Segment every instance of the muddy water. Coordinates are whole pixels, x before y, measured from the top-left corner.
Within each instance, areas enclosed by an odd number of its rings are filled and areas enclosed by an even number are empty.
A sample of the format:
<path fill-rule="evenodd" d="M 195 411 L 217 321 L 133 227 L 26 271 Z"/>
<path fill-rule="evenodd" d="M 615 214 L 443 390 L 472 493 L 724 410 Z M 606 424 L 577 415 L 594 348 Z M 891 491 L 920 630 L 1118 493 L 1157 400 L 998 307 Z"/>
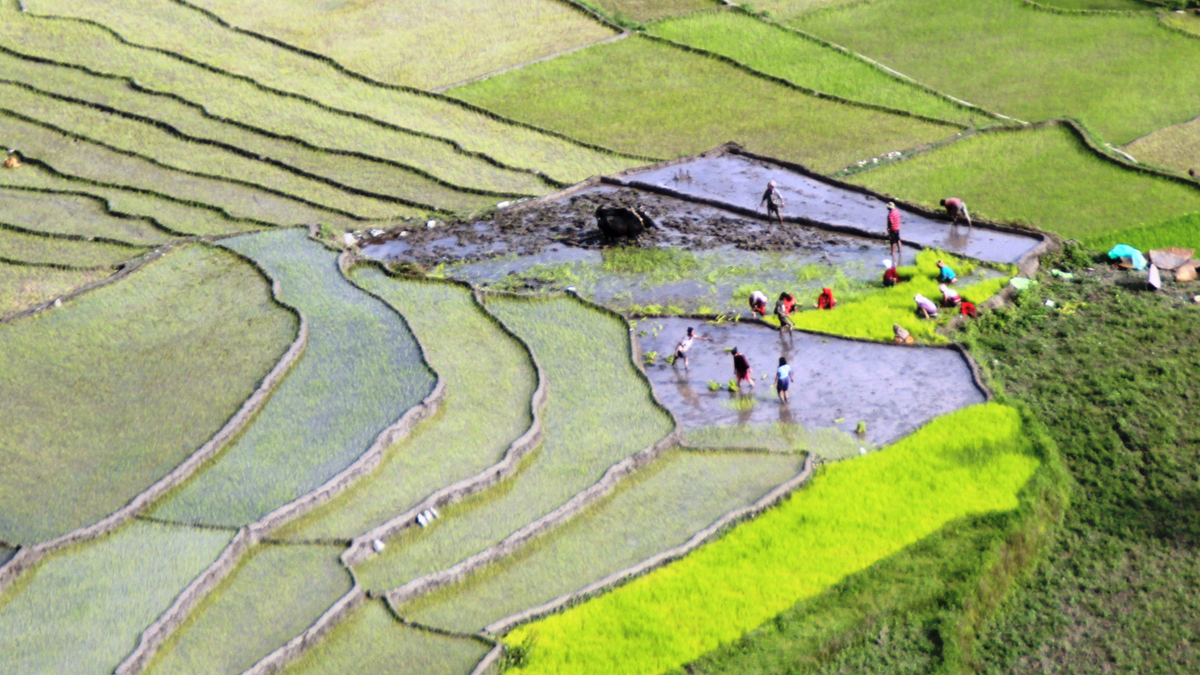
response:
<path fill-rule="evenodd" d="M 677 192 L 742 208 L 757 209 L 768 181 L 775 180 L 785 201 L 783 215 L 857 229 L 868 235 L 884 235 L 886 225 L 886 204 L 873 197 L 836 187 L 768 163 L 736 155 L 717 155 L 698 158 L 679 164 L 625 176 L 626 182 L 672 189 Z M 905 240 L 926 247 L 935 247 L 983 261 L 1013 264 L 1040 242 L 1037 238 L 978 228 L 955 227 L 908 211 L 903 213 L 902 234 Z"/>
<path fill-rule="evenodd" d="M 642 352 L 658 351 L 656 364 L 646 369 L 658 396 L 686 428 L 719 425 L 793 423 L 810 429 L 831 427 L 852 433 L 860 420 L 867 424 L 866 442 L 879 445 L 895 441 L 935 417 L 987 399 L 976 385 L 964 356 L 945 348 L 918 348 L 859 342 L 795 332 L 791 338 L 761 325 L 729 323 L 713 325 L 686 319 L 664 318 L 639 322 L 637 333 Z M 708 381 L 726 384 L 734 377 L 731 355 L 723 350 L 736 345 L 750 359 L 756 387 L 735 406 L 736 396 L 728 391 L 709 392 Z M 664 363 L 690 325 L 711 341 L 696 341 L 689 354 L 690 368 Z M 778 403 L 772 384 L 780 355 L 787 358 L 793 369 L 789 404 Z"/>

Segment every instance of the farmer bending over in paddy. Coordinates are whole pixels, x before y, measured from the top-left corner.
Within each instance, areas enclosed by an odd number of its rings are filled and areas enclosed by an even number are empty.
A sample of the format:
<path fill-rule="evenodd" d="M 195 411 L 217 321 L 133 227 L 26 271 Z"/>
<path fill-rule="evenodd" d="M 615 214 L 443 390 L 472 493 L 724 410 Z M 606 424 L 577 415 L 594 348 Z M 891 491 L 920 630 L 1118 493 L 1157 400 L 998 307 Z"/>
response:
<path fill-rule="evenodd" d="M 814 307 L 820 310 L 831 310 L 836 306 L 837 302 L 834 298 L 832 288 L 824 287 L 819 295 Z"/>
<path fill-rule="evenodd" d="M 782 226 L 781 208 L 786 204 L 777 189 L 777 183 L 770 180 L 759 204 L 766 203 L 768 221 L 773 214 L 778 220 L 779 224 Z"/>
<path fill-rule="evenodd" d="M 882 281 L 884 287 L 892 287 L 899 283 L 899 278 L 897 270 L 892 260 L 888 259 L 883 261 L 885 268 Z"/>
<path fill-rule="evenodd" d="M 684 338 L 678 343 L 675 349 L 675 360 L 673 366 L 682 360 L 686 370 L 690 368 L 689 360 L 687 355 L 695 339 L 701 340 L 710 341 L 711 339 L 695 334 L 693 328 L 689 327 Z"/>
<path fill-rule="evenodd" d="M 940 203 L 946 210 L 947 214 L 950 218 L 953 225 L 957 225 L 960 219 L 964 219 L 970 229 L 972 226 L 972 221 L 967 207 L 961 198 L 949 198 L 947 199 L 942 199 Z"/>
<path fill-rule="evenodd" d="M 893 201 L 887 204 L 888 211 L 887 218 L 887 230 L 891 256 L 897 265 L 901 262 L 902 245 L 901 236 L 901 215 Z"/>
<path fill-rule="evenodd" d="M 749 298 L 749 305 L 752 312 L 756 318 L 764 317 L 768 299 L 764 292 L 757 290 L 752 292 Z"/>
<path fill-rule="evenodd" d="M 957 282 L 956 274 L 953 269 L 952 269 L 941 260 L 938 260 L 936 264 L 939 271 L 937 281 L 942 284 L 953 284 Z"/>
<path fill-rule="evenodd" d="M 900 344 L 914 344 L 914 339 L 909 331 L 904 328 L 899 324 L 893 324 L 894 338 L 895 343 Z"/>
<path fill-rule="evenodd" d="M 788 393 L 790 382 L 791 367 L 788 363 L 786 357 L 780 357 L 775 380 L 775 386 L 780 403 L 786 403 L 788 400 Z"/>
<path fill-rule="evenodd" d="M 923 295 L 918 293 L 913 297 L 916 304 L 916 312 L 926 319 L 936 318 L 939 312 L 937 305 Z"/>
<path fill-rule="evenodd" d="M 790 293 L 784 292 L 780 294 L 774 308 L 774 313 L 780 324 L 780 332 L 786 330 L 790 333 L 794 327 L 793 323 L 790 317 L 794 309 L 795 303 L 794 297 Z"/>
<path fill-rule="evenodd" d="M 940 284 L 939 289 L 943 297 L 943 306 L 950 307 L 956 307 L 962 304 L 962 299 L 959 293 L 945 284 Z"/>
<path fill-rule="evenodd" d="M 751 367 L 746 357 L 735 346 L 732 351 L 734 369 L 737 388 L 741 391 L 741 384 L 744 380 L 749 383 L 751 390 L 755 387 Z"/>

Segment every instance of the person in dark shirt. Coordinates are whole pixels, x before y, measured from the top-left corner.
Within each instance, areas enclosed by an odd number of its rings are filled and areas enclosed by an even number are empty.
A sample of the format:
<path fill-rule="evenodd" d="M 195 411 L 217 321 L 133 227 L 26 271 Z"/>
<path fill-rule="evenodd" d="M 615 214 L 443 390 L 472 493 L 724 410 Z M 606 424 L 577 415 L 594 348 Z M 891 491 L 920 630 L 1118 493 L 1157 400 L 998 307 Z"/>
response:
<path fill-rule="evenodd" d="M 745 381 L 749 383 L 751 390 L 755 387 L 751 367 L 746 357 L 735 346 L 732 351 L 733 361 L 736 383 L 740 392 L 742 382 Z"/>
<path fill-rule="evenodd" d="M 770 180 L 759 204 L 766 203 L 768 221 L 774 215 L 778 220 L 779 224 L 782 226 L 781 208 L 785 205 L 784 201 L 777 189 L 777 183 Z"/>

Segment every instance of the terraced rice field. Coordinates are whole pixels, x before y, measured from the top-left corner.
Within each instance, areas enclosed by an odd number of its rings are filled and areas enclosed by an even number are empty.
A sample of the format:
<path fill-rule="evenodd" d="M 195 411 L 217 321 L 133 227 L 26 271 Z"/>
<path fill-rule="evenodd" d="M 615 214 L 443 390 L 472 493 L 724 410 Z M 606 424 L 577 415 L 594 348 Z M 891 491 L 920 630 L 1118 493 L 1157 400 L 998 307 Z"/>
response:
<path fill-rule="evenodd" d="M 69 270 L 47 267 L 38 267 L 19 264 L 0 262 L 0 317 L 5 317 L 52 300 L 72 290 L 103 279 L 112 274 L 112 270 Z"/>
<path fill-rule="evenodd" d="M 652 402 L 648 386 L 630 361 L 628 328 L 621 321 L 569 297 L 530 299 L 499 296 L 488 298 L 487 309 L 529 345 L 548 378 L 551 393 L 544 412 L 545 437 L 540 447 L 513 478 L 490 490 L 443 510 L 442 518 L 429 528 L 402 533 L 384 552 L 365 561 L 355 569 L 366 588 L 386 590 L 453 564 L 496 543 L 526 524 L 543 516 L 595 482 L 612 465 L 648 447 L 671 432 L 673 425 L 667 413 Z"/>
<path fill-rule="evenodd" d="M 0 518 L 0 540 L 30 545 L 91 523 L 116 510 L 182 462 L 224 425 L 288 348 L 296 334 L 297 321 L 291 313 L 273 303 L 268 281 L 243 260 L 218 249 L 193 245 L 169 253 L 123 279 L 35 317 L 22 318 L 3 326 L 0 336 L 0 387 L 5 392 L 0 407 L 8 421 L 0 435 L 0 450 L 6 469 L 0 477 L 0 489 L 8 503 Z"/>
<path fill-rule="evenodd" d="M 696 11 L 714 8 L 714 3 L 709 0 L 596 0 L 592 5 L 599 8 L 619 21 L 625 21 L 646 22 Z"/>
<path fill-rule="evenodd" d="M 1161 129 L 1136 140 L 1122 148 L 1141 162 L 1167 168 L 1182 174 L 1186 174 L 1191 169 L 1200 171 L 1200 117 L 1186 122 Z"/>
<path fill-rule="evenodd" d="M 836 104 L 753 76 L 730 65 L 641 37 L 632 38 L 594 47 L 449 91 L 454 96 L 504 114 L 626 152 L 642 152 L 665 158 L 697 153 L 732 140 L 758 152 L 804 163 L 823 171 L 833 171 L 862 159 L 935 141 L 952 135 L 959 128 L 891 114 Z"/>
<path fill-rule="evenodd" d="M 552 0 L 537 0 L 533 2 L 463 0 L 441 3 L 434 12 L 420 0 L 333 5 L 313 1 L 260 3 L 251 10 L 246 4 L 224 0 L 199 0 L 194 4 L 216 14 L 228 23 L 331 58 L 347 68 L 381 81 L 427 89 L 451 84 L 610 37 L 616 33 L 574 6 Z M 402 24 L 404 39 L 397 44 L 394 30 Z M 439 44 L 439 49 L 427 49 L 428 44 Z"/>
<path fill-rule="evenodd" d="M 953 0 L 883 1 L 866 3 L 849 3 L 840 9 L 797 15 L 786 23 L 874 58 L 932 87 L 1002 113 L 1033 122 L 1065 116 L 1080 118 L 1108 141 L 1121 145 L 1152 131 L 1193 118 L 1200 103 L 1200 71 L 1193 67 L 1200 55 L 1200 42 L 1162 27 L 1153 13 L 1137 15 L 1072 15 L 1041 11 L 1014 0 L 988 0 L 963 4 Z"/>
<path fill-rule="evenodd" d="M 1181 182 L 1131 171 L 1090 151 L 1072 132 L 1062 126 L 1029 130 L 985 133 L 908 159 L 852 176 L 851 181 L 885 193 L 897 194 L 934 208 L 945 195 L 955 195 L 965 200 L 975 214 L 997 220 L 1022 223 L 1052 231 L 1066 238 L 1084 238 L 1117 232 L 1149 222 L 1200 210 L 1200 189 Z"/>
<path fill-rule="evenodd" d="M 182 589 L 218 556 L 233 534 L 224 531 L 195 529 L 137 521 L 104 538 L 62 550 L 40 564 L 0 597 L 0 643 L 7 672 L 66 672 L 101 675 L 110 673 L 135 646 L 142 631 L 163 612 Z"/>
<path fill-rule="evenodd" d="M 203 472 L 151 511 L 155 517 L 171 520 L 229 526 L 246 525 L 323 484 L 364 453 L 379 434 L 430 393 L 435 382 L 408 327 L 393 310 L 356 288 L 340 275 L 332 253 L 308 238 L 303 230 L 293 229 L 249 235 L 224 241 L 223 245 L 252 259 L 281 284 L 281 301 L 297 309 L 310 323 L 306 352 L 258 414 L 254 423 Z"/>
<path fill-rule="evenodd" d="M 42 233 L 78 239 L 97 240 L 139 246 L 153 246 L 165 243 L 172 236 L 148 219 L 124 216 L 109 211 L 104 201 L 80 195 L 41 192 L 37 190 L 2 188 L 0 192 L 0 206 L 4 214 L 4 224 L 21 231 Z"/>
<path fill-rule="evenodd" d="M 477 305 L 468 289 L 448 283 L 392 280 L 375 268 L 360 268 L 351 277 L 356 283 L 383 298 L 406 318 L 417 339 L 425 346 L 430 366 L 442 378 L 448 393 L 435 416 L 389 450 L 389 458 L 369 479 L 359 482 L 354 488 L 280 531 L 276 537 L 298 539 L 349 539 L 383 523 L 410 508 L 440 488 L 476 474 L 501 460 L 510 443 L 525 433 L 532 422 L 531 399 L 538 380 L 528 352 Z"/>
<path fill-rule="evenodd" d="M 0 226 L 0 251 L 7 261 L 36 265 L 59 266 L 74 269 L 110 268 L 146 252 L 148 249 L 105 242 L 88 242 L 29 233 Z"/>

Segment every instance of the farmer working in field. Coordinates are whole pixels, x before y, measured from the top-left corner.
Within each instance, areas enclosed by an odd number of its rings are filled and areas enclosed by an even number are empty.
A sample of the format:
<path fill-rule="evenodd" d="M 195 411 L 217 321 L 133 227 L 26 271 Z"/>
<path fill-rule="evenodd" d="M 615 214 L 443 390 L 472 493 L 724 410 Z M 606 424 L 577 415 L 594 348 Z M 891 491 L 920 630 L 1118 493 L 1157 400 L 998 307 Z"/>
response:
<path fill-rule="evenodd" d="M 916 304 L 916 312 L 926 319 L 934 318 L 938 316 L 938 306 L 926 297 L 919 293 L 914 296 L 914 300 Z"/>
<path fill-rule="evenodd" d="M 895 343 L 900 344 L 914 344 L 914 339 L 909 331 L 904 328 L 899 324 L 893 324 L 894 338 Z"/>
<path fill-rule="evenodd" d="M 687 355 L 695 339 L 709 341 L 711 339 L 695 334 L 693 328 L 689 327 L 684 338 L 678 343 L 675 349 L 675 360 L 673 366 L 682 360 L 686 370 L 690 368 L 689 360 Z"/>
<path fill-rule="evenodd" d="M 886 287 L 892 287 L 899 283 L 899 278 L 897 270 L 891 259 L 884 261 L 885 271 L 883 275 L 882 283 Z"/>
<path fill-rule="evenodd" d="M 896 264 L 901 263 L 901 217 L 900 212 L 892 201 L 887 204 L 888 211 L 887 218 L 887 230 L 891 255 Z"/>
<path fill-rule="evenodd" d="M 945 284 L 940 284 L 939 287 L 943 297 L 943 306 L 950 307 L 955 307 L 962 304 L 962 299 L 959 293 Z"/>
<path fill-rule="evenodd" d="M 937 281 L 942 284 L 954 284 L 957 280 L 955 271 L 947 265 L 942 260 L 938 260 L 936 264 L 939 271 Z"/>
<path fill-rule="evenodd" d="M 752 292 L 749 298 L 749 306 L 756 319 L 765 315 L 768 298 L 764 292 L 757 290 Z"/>
<path fill-rule="evenodd" d="M 940 203 L 945 209 L 951 220 L 952 224 L 957 225 L 960 219 L 965 220 L 969 228 L 972 227 L 972 221 L 965 202 L 958 198 L 950 198 L 946 199 L 942 199 Z"/>
<path fill-rule="evenodd" d="M 774 308 L 774 313 L 780 324 L 780 332 L 785 330 L 790 333 L 794 327 L 790 316 L 794 310 L 795 302 L 794 298 L 790 293 L 784 292 L 780 294 Z"/>
<path fill-rule="evenodd" d="M 834 308 L 837 303 L 834 298 L 832 288 L 824 287 L 819 295 L 814 307 L 820 310 L 830 310 Z"/>
<path fill-rule="evenodd" d="M 732 351 L 733 360 L 736 382 L 738 389 L 740 392 L 742 382 L 745 381 L 749 383 L 751 390 L 755 387 L 751 367 L 746 357 L 735 346 Z"/>
<path fill-rule="evenodd" d="M 775 380 L 775 386 L 780 403 L 786 403 L 789 397 L 788 392 L 790 385 L 791 366 L 788 363 L 786 357 L 780 357 Z"/>
<path fill-rule="evenodd" d="M 773 214 L 777 218 L 780 225 L 782 226 L 781 208 L 785 205 L 784 201 L 777 189 L 777 183 L 770 180 L 760 202 L 760 206 L 765 202 L 767 209 L 767 216 L 769 220 Z"/>

